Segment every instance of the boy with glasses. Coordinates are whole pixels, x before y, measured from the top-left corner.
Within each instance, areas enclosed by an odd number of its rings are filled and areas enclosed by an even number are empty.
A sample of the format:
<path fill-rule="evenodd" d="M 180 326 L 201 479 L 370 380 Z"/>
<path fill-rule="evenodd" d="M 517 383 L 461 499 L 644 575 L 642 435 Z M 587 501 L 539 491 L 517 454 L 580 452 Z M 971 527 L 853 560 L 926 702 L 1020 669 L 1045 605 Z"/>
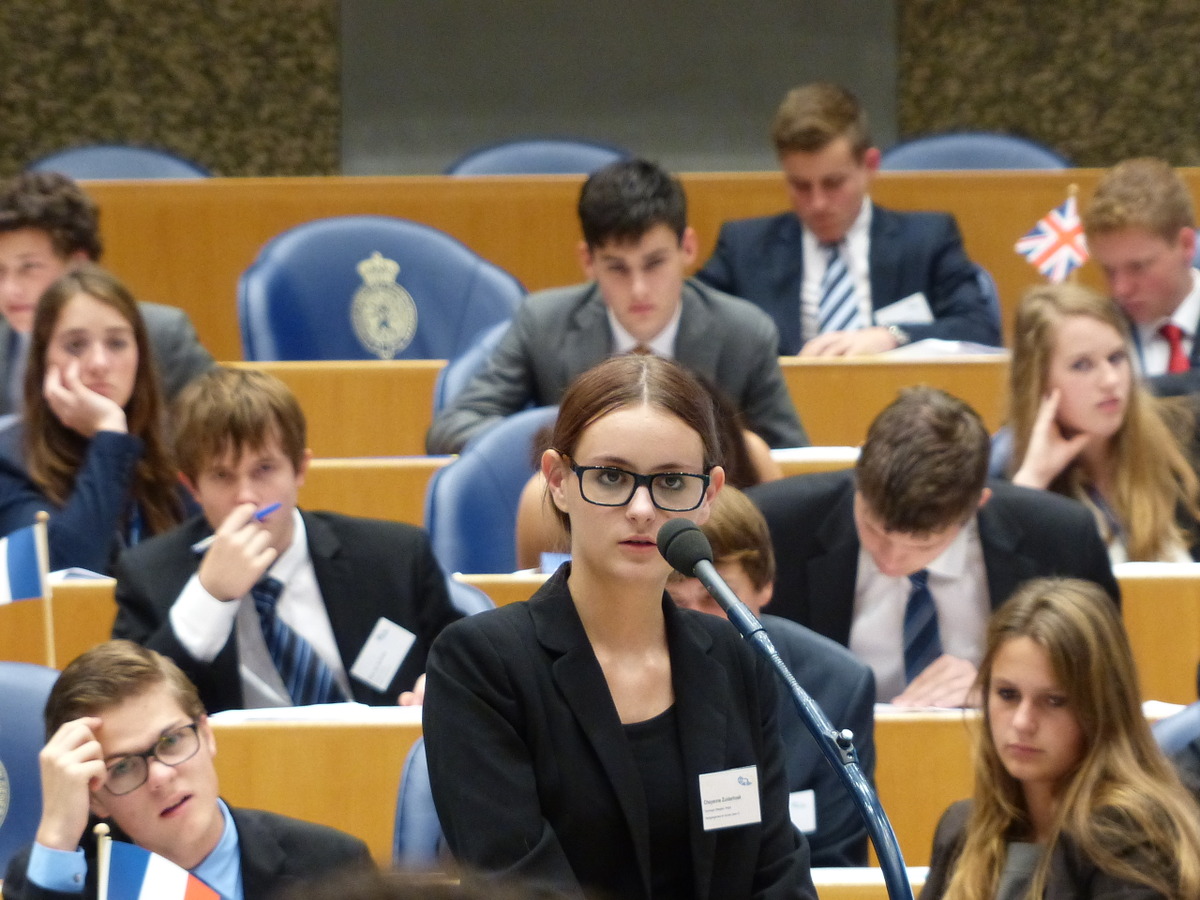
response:
<path fill-rule="evenodd" d="M 4 881 L 4 897 L 22 900 L 97 896 L 96 846 L 91 827 L 97 818 L 110 822 L 115 838 L 130 841 L 192 872 L 228 899 L 265 897 L 284 887 L 346 867 L 372 865 L 364 842 L 336 830 L 263 811 L 232 809 L 219 798 L 215 763 L 216 743 L 196 688 L 170 659 L 127 641 L 112 641 L 93 648 L 68 665 L 52 689 L 44 713 L 48 741 L 41 753 L 43 808 L 34 846 L 13 858 Z"/>

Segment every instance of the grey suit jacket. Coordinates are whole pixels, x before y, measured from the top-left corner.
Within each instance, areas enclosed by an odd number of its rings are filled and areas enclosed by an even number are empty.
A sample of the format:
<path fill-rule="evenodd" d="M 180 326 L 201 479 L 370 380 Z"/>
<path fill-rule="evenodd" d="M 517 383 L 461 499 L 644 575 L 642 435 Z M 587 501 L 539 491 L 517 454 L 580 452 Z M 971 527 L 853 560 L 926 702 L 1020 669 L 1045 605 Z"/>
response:
<path fill-rule="evenodd" d="M 794 620 L 844 645 L 848 644 L 853 616 L 859 545 L 853 516 L 854 472 L 846 471 L 795 476 L 749 488 L 747 494 L 765 514 L 777 561 L 776 591 L 766 611 Z M 1075 577 L 1096 581 L 1119 603 L 1119 589 L 1091 513 L 1079 503 L 1059 495 L 991 481 L 992 497 L 976 514 L 992 609 L 999 607 L 1022 581 L 1041 576 Z"/>
<path fill-rule="evenodd" d="M 368 848 L 362 840 L 335 829 L 264 811 L 229 807 L 238 835 L 243 892 L 247 900 L 267 900 L 287 888 L 343 869 L 373 867 Z M 95 840 L 91 820 L 83 838 L 83 847 L 87 861 L 87 880 L 81 893 L 68 893 L 45 890 L 29 882 L 26 877 L 29 849 L 22 850 L 11 861 L 4 882 L 4 898 L 20 900 L 91 900 L 97 896 L 97 867 L 95 863 Z M 123 835 L 114 833 L 114 839 L 129 840 Z"/>
<path fill-rule="evenodd" d="M 427 436 L 428 453 L 458 453 L 469 438 L 501 418 L 531 406 L 556 405 L 572 379 L 612 354 L 613 341 L 603 300 L 594 282 L 535 293 L 522 302 L 511 325 L 482 372 L 475 376 L 454 402 L 437 416 Z M 674 356 L 682 365 L 710 379 L 742 411 L 747 425 L 773 447 L 803 446 L 809 443 L 791 402 L 778 362 L 778 337 L 771 319 L 750 304 L 688 279 L 683 288 L 683 304 Z"/>
<path fill-rule="evenodd" d="M 173 399 L 185 384 L 214 365 L 213 357 L 200 343 L 194 328 L 186 312 L 177 308 L 154 303 L 143 302 L 138 305 L 144 319 L 166 399 Z M 7 321 L 0 316 L 0 414 L 18 412 L 11 407 L 8 386 L 17 374 L 12 371 L 14 360 L 10 351 L 11 347 L 12 330 Z"/>

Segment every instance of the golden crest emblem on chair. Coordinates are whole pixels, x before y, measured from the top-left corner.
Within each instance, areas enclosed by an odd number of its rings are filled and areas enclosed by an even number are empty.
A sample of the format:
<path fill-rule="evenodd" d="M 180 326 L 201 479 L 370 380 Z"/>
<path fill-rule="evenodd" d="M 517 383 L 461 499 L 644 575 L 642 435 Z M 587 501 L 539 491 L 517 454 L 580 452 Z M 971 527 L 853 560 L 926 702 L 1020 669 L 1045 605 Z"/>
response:
<path fill-rule="evenodd" d="M 391 359 L 410 344 L 416 332 L 418 317 L 417 307 L 411 295 L 396 281 L 401 265 L 376 251 L 355 266 L 364 282 L 352 298 L 350 314 L 355 334 L 364 348 L 384 360 Z"/>

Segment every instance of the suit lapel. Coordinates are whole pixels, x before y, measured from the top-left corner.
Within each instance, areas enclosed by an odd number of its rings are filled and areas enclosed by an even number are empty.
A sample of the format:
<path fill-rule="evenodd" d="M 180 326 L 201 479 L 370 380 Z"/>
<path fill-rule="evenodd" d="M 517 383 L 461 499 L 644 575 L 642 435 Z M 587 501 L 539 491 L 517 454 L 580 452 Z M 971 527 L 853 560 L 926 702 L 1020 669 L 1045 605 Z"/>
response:
<path fill-rule="evenodd" d="M 529 610 L 538 640 L 550 654 L 557 657 L 552 665 L 552 676 L 608 777 L 625 819 L 636 852 L 640 875 L 648 897 L 650 893 L 649 826 L 641 778 L 627 743 L 602 671 L 588 640 L 565 583 L 565 571 L 560 570 L 548 584 L 548 589 L 539 602 L 530 604 Z"/>
<path fill-rule="evenodd" d="M 1039 574 L 1037 562 L 1018 552 L 1024 533 L 1018 520 L 1009 514 L 1000 488 L 993 485 L 994 495 L 978 512 L 977 519 L 980 540 L 984 561 L 990 606 L 994 611 L 1005 601 L 1018 584 Z"/>
<path fill-rule="evenodd" d="M 565 378 L 563 389 L 578 375 L 609 356 L 612 351 L 612 337 L 607 318 L 607 309 L 594 281 L 585 290 L 580 300 L 570 315 L 566 331 L 562 338 L 562 347 L 554 353 L 562 361 L 565 368 Z"/>
<path fill-rule="evenodd" d="M 350 670 L 365 640 L 364 627 L 371 627 L 374 623 L 364 625 L 358 604 L 351 602 L 337 602 L 336 598 L 345 597 L 349 585 L 353 585 L 360 575 L 350 571 L 340 552 L 341 546 L 339 538 L 326 522 L 308 513 L 302 512 L 314 574 L 333 633 L 344 670 L 347 674 L 354 700 L 369 704 L 378 697 L 378 692 L 349 675 Z"/>
<path fill-rule="evenodd" d="M 823 552 L 814 555 L 806 564 L 806 578 L 812 629 L 848 646 L 855 597 L 858 559 L 860 546 L 854 523 L 853 504 L 855 485 L 853 478 L 847 478 L 842 492 L 818 526 L 817 541 Z"/>
<path fill-rule="evenodd" d="M 711 377 L 716 370 L 718 351 L 724 342 L 713 339 L 713 317 L 696 284 L 689 280 L 684 282 L 682 290 L 682 310 L 674 349 L 676 360 L 688 369 Z"/>
<path fill-rule="evenodd" d="M 286 855 L 276 839 L 256 817 L 230 807 L 237 830 L 242 874 L 243 895 L 247 898 L 266 897 L 277 887 L 286 862 Z"/>
<path fill-rule="evenodd" d="M 764 271 L 768 280 L 768 288 L 762 295 L 771 297 L 775 310 L 764 308 L 777 323 L 786 323 L 786 327 L 780 329 L 780 348 L 801 347 L 804 340 L 801 330 L 801 287 L 803 276 L 803 247 L 801 222 L 794 214 L 789 213 L 777 217 L 773 233 L 764 248 Z"/>
<path fill-rule="evenodd" d="M 892 296 L 900 279 L 901 247 L 898 237 L 900 221 L 892 212 L 875 205 L 872 210 L 869 249 L 868 254 L 872 309 L 877 310 L 900 298 Z"/>

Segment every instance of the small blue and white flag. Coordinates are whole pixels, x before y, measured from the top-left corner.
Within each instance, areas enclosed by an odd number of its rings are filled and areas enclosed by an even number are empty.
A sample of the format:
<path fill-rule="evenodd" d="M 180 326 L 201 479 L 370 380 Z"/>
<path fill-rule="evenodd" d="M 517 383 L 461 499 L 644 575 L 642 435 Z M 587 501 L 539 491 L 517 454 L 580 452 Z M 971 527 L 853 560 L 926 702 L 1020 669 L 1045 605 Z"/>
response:
<path fill-rule="evenodd" d="M 45 595 L 44 574 L 39 559 L 38 532 L 45 525 L 35 524 L 0 538 L 0 605 L 20 600 L 40 598 Z"/>

